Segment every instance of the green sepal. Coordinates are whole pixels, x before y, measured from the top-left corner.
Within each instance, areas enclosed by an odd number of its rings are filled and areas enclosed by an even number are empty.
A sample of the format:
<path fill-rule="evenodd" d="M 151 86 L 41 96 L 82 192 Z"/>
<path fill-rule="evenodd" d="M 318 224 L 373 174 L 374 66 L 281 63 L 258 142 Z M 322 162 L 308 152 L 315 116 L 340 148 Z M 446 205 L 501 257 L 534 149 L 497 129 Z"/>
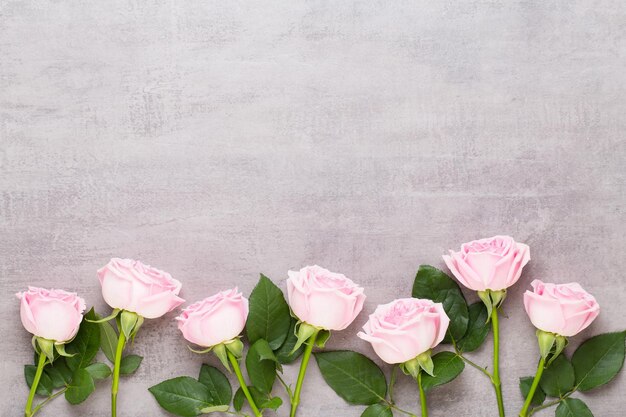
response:
<path fill-rule="evenodd" d="M 84 320 L 91 323 L 102 323 L 107 322 L 114 319 L 118 316 L 121 311 L 122 310 L 115 308 L 110 315 L 104 318 L 96 320 L 89 319 L 85 318 Z"/>
<path fill-rule="evenodd" d="M 232 372 L 231 371 L 229 363 L 227 349 L 226 347 L 223 343 L 213 346 L 212 349 L 215 355 L 216 355 L 228 372 Z"/>
<path fill-rule="evenodd" d="M 132 338 L 136 332 L 136 328 L 139 320 L 139 315 L 136 313 L 124 310 L 120 313 L 120 320 L 121 328 L 127 340 Z"/>
<path fill-rule="evenodd" d="M 476 292 L 485 305 L 488 313 L 486 322 L 490 321 L 493 310 L 499 308 L 502 304 L 506 296 L 506 289 L 502 290 L 491 290 L 487 289 L 487 290 Z"/>
<path fill-rule="evenodd" d="M 53 363 L 54 359 L 54 343 L 52 340 L 41 338 L 43 337 L 36 337 L 37 344 L 39 348 L 39 352 L 43 353 L 48 359 L 49 363 Z"/>
<path fill-rule="evenodd" d="M 60 356 L 67 357 L 72 357 L 76 355 L 77 353 L 70 354 L 65 351 L 65 344 L 59 343 L 55 343 L 55 346 L 56 350 Z"/>
<path fill-rule="evenodd" d="M 223 342 L 223 344 L 229 352 L 230 352 L 238 359 L 242 357 L 243 355 L 244 344 L 243 343 L 239 338 L 235 338 L 229 341 Z"/>
<path fill-rule="evenodd" d="M 541 330 L 537 330 L 536 334 L 538 341 L 540 353 L 541 357 L 545 360 L 551 354 L 552 348 L 556 342 L 557 336 L 553 333 L 548 332 Z M 554 355 L 555 357 L 559 355 Z"/>
<path fill-rule="evenodd" d="M 188 345 L 188 349 L 194 353 L 201 354 L 205 354 L 210 352 L 213 348 L 214 347 L 210 347 L 203 350 L 198 350 L 194 349 L 189 346 Z"/>
<path fill-rule="evenodd" d="M 320 348 L 324 348 L 331 335 L 331 331 L 323 329 L 325 330 L 320 330 L 316 338 L 315 345 Z"/>
<path fill-rule="evenodd" d="M 556 335 L 555 344 L 555 350 L 548 362 L 546 363 L 546 367 L 549 367 L 552 362 L 558 357 L 567 345 L 568 341 L 566 337 L 560 335 Z"/>
<path fill-rule="evenodd" d="M 230 405 L 217 405 L 215 406 L 207 407 L 200 410 L 202 414 L 208 414 L 212 412 L 226 412 L 230 409 Z"/>
<path fill-rule="evenodd" d="M 319 332 L 321 329 L 305 322 L 299 322 L 298 326 L 296 331 L 297 341 L 294 347 L 290 353 L 290 355 L 296 352 L 306 341 L 310 339 L 310 337 Z"/>
<path fill-rule="evenodd" d="M 431 356 L 431 350 L 422 353 L 413 359 L 399 365 L 404 373 L 411 376 L 416 380 L 421 369 L 429 375 L 434 377 L 434 365 Z"/>

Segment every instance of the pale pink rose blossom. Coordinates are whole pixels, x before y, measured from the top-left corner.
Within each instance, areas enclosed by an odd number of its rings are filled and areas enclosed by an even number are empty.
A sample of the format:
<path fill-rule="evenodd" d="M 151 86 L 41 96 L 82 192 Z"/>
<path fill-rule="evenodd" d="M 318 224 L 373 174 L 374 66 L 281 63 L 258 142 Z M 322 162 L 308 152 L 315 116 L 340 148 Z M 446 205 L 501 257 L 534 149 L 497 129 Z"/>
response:
<path fill-rule="evenodd" d="M 47 289 L 30 286 L 27 292 L 22 292 L 15 294 L 20 300 L 20 314 L 22 323 L 26 330 L 36 336 L 60 343 L 64 343 L 73 339 L 78 331 L 86 306 L 84 300 L 76 294 L 56 289 Z"/>
<path fill-rule="evenodd" d="M 301 321 L 322 329 L 331 330 L 342 330 L 349 326 L 362 310 L 365 298 L 364 289 L 342 274 L 332 272 L 316 265 L 304 267 L 299 271 L 288 271 L 287 287 L 289 304 L 292 311 Z"/>
<path fill-rule="evenodd" d="M 203 347 L 211 347 L 236 338 L 244 329 L 249 310 L 248 300 L 235 288 L 230 290 L 226 290 L 197 302 L 183 309 L 182 314 L 176 318 L 179 330 L 183 333 L 184 338 L 190 342 Z"/>
<path fill-rule="evenodd" d="M 359 332 L 358 337 L 371 343 L 376 354 L 384 361 L 390 364 L 404 363 L 435 347 L 443 340 L 450 321 L 441 304 L 427 299 L 405 298 L 395 300 L 390 303 L 378 306 L 363 328 L 364 332 Z"/>
<path fill-rule="evenodd" d="M 98 270 L 98 277 L 102 287 L 102 293 L 105 301 L 113 308 L 133 312 L 145 318 L 156 318 L 162 316 L 182 304 L 184 300 L 178 296 L 182 285 L 168 273 L 152 267 L 137 260 L 113 258 L 108 264 Z"/>
<path fill-rule="evenodd" d="M 495 236 L 495 237 L 477 240 L 465 243 L 461 246 L 461 250 L 457 252 L 450 250 L 448 255 L 443 255 L 443 259 L 454 276 L 466 287 L 475 291 L 496 290 L 504 290 L 517 282 L 521 275 L 523 267 L 530 261 L 529 247 L 522 243 L 515 242 L 513 238 L 508 236 Z"/>
<path fill-rule="evenodd" d="M 594 297 L 583 289 L 578 283 L 556 284 L 543 282 L 535 279 L 531 284 L 533 291 L 527 290 L 524 295 L 524 306 L 529 317 L 534 326 L 541 330 L 563 336 L 569 337 L 577 334 L 589 326 L 599 314 L 600 308 Z"/>

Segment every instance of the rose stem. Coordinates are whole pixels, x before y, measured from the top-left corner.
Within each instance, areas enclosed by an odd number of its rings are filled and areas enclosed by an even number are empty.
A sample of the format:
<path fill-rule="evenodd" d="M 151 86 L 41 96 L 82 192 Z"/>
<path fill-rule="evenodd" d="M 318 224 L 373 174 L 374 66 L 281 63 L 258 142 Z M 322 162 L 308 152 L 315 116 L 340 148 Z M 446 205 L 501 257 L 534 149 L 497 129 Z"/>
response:
<path fill-rule="evenodd" d="M 112 383 L 111 396 L 111 416 L 116 417 L 117 413 L 116 414 L 117 396 L 119 383 L 120 367 L 122 357 L 122 353 L 126 342 L 126 338 L 120 325 L 118 342 L 116 351 L 114 367 Z"/>
<path fill-rule="evenodd" d="M 420 398 L 421 412 L 421 417 L 428 417 L 428 414 L 426 397 L 422 384 L 422 373 L 421 369 L 418 373 L 417 381 L 419 389 Z"/>
<path fill-rule="evenodd" d="M 308 364 L 318 333 L 316 330 L 310 337 L 307 342 L 307 346 L 304 352 L 299 372 L 295 390 L 293 398 L 291 402 L 291 410 L 290 417 L 295 417 L 296 413 L 300 400 L 300 396 L 303 382 L 306 372 Z"/>
<path fill-rule="evenodd" d="M 528 414 L 528 410 L 543 373 L 545 363 L 545 359 L 541 356 L 536 373 L 531 386 L 528 394 L 526 398 L 523 406 L 519 414 L 520 417 L 526 417 Z"/>
<path fill-rule="evenodd" d="M 28 398 L 25 408 L 25 417 L 29 417 L 32 416 L 32 406 L 35 394 L 46 362 L 46 355 L 42 352 L 40 352 L 37 368 Z"/>
<path fill-rule="evenodd" d="M 259 410 L 254 401 L 249 391 L 239 366 L 237 359 L 234 354 L 227 350 L 227 355 L 236 375 L 243 393 L 247 399 L 250 406 L 255 416 L 258 417 L 262 416 L 262 414 Z"/>
<path fill-rule="evenodd" d="M 504 417 L 505 413 L 502 394 L 501 383 L 499 373 L 499 331 L 498 308 L 493 308 L 491 319 L 493 332 L 493 368 L 492 383 L 494 387 L 497 399 L 499 414 L 500 417 Z"/>

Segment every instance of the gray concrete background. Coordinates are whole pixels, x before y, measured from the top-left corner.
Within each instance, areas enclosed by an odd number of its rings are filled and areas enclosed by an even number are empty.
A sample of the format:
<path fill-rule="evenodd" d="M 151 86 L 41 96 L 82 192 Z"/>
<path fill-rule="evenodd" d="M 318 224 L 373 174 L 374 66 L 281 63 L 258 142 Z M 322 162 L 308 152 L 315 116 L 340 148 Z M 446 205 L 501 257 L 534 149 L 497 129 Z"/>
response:
<path fill-rule="evenodd" d="M 589 330 L 572 340 L 572 348 L 589 335 L 624 328 L 625 248 L 626 6 L 623 1 L 283 1 L 279 2 L 197 1 L 0 1 L 0 306 L 2 416 L 20 416 L 27 395 L 21 366 L 32 359 L 29 336 L 20 325 L 14 293 L 30 284 L 76 290 L 101 312 L 106 312 L 95 271 L 112 256 L 133 257 L 164 269 L 183 282 L 183 294 L 190 302 L 236 284 L 248 295 L 261 271 L 283 286 L 287 271 L 313 262 L 344 273 L 367 288 L 366 309 L 351 328 L 332 337 L 328 348 L 349 348 L 374 354 L 355 334 L 376 305 L 409 294 L 414 273 L 421 262 L 442 266 L 441 253 L 471 239 L 505 232 L 530 245 L 533 261 L 506 300 L 502 351 L 504 390 L 508 413 L 515 416 L 521 404 L 517 378 L 533 373 L 537 354 L 533 329 L 523 311 L 521 295 L 534 277 L 556 282 L 579 281 L 597 297 L 603 312 Z M 170 315 L 146 323 L 132 351 L 146 357 L 137 375 L 122 380 L 121 416 L 165 416 L 145 388 L 168 377 L 196 374 L 203 358 L 189 352 Z M 496 402 L 487 381 L 470 368 L 460 378 L 429 395 L 431 416 L 492 417 Z M 300 416 L 359 416 L 363 407 L 349 407 L 324 384 L 314 362 L 308 374 Z M 608 387 L 581 397 L 599 417 L 624 415 L 626 378 L 623 374 Z M 81 406 L 70 407 L 62 400 L 54 401 L 41 416 L 108 416 L 109 385 L 99 382 L 96 394 Z M 418 411 L 416 387 L 403 378 L 398 391 L 403 407 Z M 489 364 L 490 343 L 472 356 L 478 363 Z M 287 379 L 295 381 L 296 366 L 288 366 Z"/>

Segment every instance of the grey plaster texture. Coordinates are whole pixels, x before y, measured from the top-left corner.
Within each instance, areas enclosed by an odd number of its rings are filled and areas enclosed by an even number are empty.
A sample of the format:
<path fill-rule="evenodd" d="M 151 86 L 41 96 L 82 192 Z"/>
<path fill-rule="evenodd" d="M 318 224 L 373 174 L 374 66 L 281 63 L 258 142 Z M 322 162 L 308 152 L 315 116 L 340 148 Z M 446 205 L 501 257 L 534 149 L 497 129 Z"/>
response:
<path fill-rule="evenodd" d="M 440 255 L 466 241 L 496 234 L 509 234 L 531 246 L 532 261 L 506 300 L 502 325 L 502 375 L 508 416 L 516 415 L 522 403 L 517 378 L 533 374 L 537 358 L 534 330 L 523 311 L 522 294 L 534 278 L 557 282 L 579 281 L 598 299 L 603 311 L 592 327 L 573 339 L 569 351 L 589 335 L 625 328 L 626 163 L 626 2 L 597 0 L 347 1 L 303 0 L 255 2 L 203 0 L 27 1 L 0 0 L 0 347 L 1 416 L 19 417 L 27 395 L 22 365 L 32 360 L 30 337 L 20 324 L 14 293 L 32 285 L 75 290 L 100 312 L 107 312 L 94 271 L 113 257 L 134 257 L 165 270 L 184 283 L 182 294 L 189 302 L 236 285 L 248 295 L 262 271 L 284 288 L 287 270 L 315 263 L 345 274 L 366 287 L 368 298 L 363 313 L 349 329 L 333 334 L 328 349 L 352 348 L 374 357 L 372 349 L 355 335 L 377 304 L 408 295 L 419 263 L 445 268 Z M 216 365 L 216 359 L 190 353 L 170 314 L 147 322 L 131 350 L 146 357 L 137 374 L 121 381 L 120 416 L 165 416 L 146 388 L 168 377 L 196 374 L 203 360 Z M 494 417 L 496 400 L 488 381 L 469 367 L 456 381 L 429 393 L 431 416 Z M 364 407 L 350 407 L 324 383 L 314 361 L 307 376 L 300 416 L 359 416 Z M 604 388 L 581 396 L 598 417 L 621 417 L 626 411 L 626 374 Z M 109 384 L 103 381 L 87 402 L 73 408 L 58 398 L 43 410 L 41 416 L 108 416 Z M 417 388 L 408 378 L 401 378 L 397 394 L 401 406 L 418 412 Z M 481 365 L 490 363 L 491 342 L 470 356 Z M 286 380 L 295 381 L 297 366 L 286 366 Z M 536 415 L 553 416 L 553 409 Z"/>

